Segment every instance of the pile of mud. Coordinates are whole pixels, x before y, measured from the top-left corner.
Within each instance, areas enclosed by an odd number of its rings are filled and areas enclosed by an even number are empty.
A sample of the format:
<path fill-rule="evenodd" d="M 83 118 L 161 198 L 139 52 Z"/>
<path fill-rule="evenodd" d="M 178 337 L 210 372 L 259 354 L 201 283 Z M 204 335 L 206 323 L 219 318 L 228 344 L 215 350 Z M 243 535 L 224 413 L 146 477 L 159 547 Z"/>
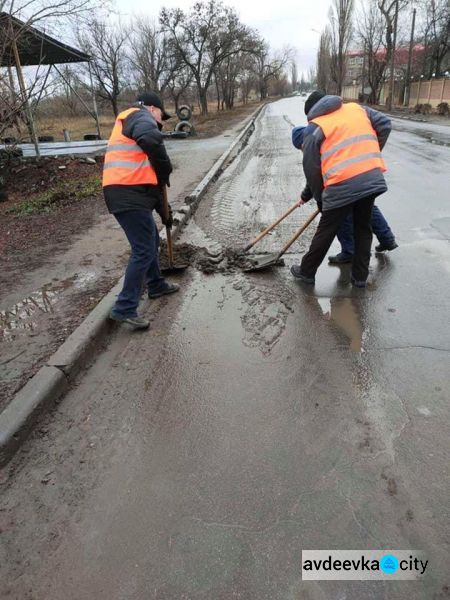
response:
<path fill-rule="evenodd" d="M 186 264 L 204 273 L 209 274 L 217 273 L 230 274 L 250 267 L 254 264 L 250 256 L 244 253 L 243 249 L 233 248 L 225 248 L 214 253 L 203 247 L 198 247 L 188 244 L 174 245 L 174 266 Z M 160 263 L 162 269 L 167 268 L 168 264 L 167 248 L 165 244 L 161 246 Z"/>

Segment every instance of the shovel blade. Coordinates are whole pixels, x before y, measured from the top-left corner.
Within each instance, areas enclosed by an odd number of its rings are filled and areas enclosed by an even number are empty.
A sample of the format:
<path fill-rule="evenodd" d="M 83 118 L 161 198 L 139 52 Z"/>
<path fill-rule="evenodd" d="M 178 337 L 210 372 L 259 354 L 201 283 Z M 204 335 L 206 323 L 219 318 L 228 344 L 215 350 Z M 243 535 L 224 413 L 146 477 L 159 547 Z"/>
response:
<path fill-rule="evenodd" d="M 166 274 L 177 273 L 185 270 L 190 266 L 187 264 L 183 263 L 177 264 L 170 265 L 163 267 L 161 267 L 161 272 Z"/>
<path fill-rule="evenodd" d="M 273 253 L 275 254 L 270 254 L 261 258 L 257 259 L 252 259 L 252 264 L 251 264 L 243 269 L 246 272 L 250 272 L 258 270 L 262 270 L 274 266 L 284 266 L 284 261 L 280 258 L 278 253 Z"/>

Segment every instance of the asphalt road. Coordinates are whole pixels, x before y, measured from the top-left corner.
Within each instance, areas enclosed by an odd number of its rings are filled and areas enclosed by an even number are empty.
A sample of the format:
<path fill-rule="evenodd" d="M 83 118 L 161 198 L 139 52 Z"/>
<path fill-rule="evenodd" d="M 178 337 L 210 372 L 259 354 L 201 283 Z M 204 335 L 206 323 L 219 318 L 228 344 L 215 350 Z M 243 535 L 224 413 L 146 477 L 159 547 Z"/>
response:
<path fill-rule="evenodd" d="M 321 266 L 315 288 L 304 290 L 291 278 L 287 266 L 299 260 L 313 232 L 292 248 L 285 265 L 267 273 L 219 272 L 207 275 L 192 269 L 181 279 L 182 293 L 143 307 L 152 320 L 151 332 L 131 335 L 121 328 L 99 354 L 95 363 L 53 413 L 43 421 L 5 475 L 0 510 L 0 585 L 5 597 L 32 600 L 230 600 L 333 600 L 443 600 L 449 597 L 449 438 L 449 365 L 450 338 L 448 317 L 450 208 L 448 203 L 450 148 L 434 145 L 412 133 L 394 131 L 385 150 L 390 191 L 378 202 L 396 233 L 400 248 L 388 256 L 372 257 L 369 290 L 352 290 L 347 268 Z M 210 190 L 181 240 L 216 250 L 242 244 L 294 201 L 303 183 L 299 153 L 290 146 L 290 128 L 305 121 L 300 100 L 293 97 L 268 106 L 246 148 Z M 302 582 L 301 549 L 421 549 L 431 562 L 425 578 L 418 582 Z M 315 207 L 301 209 L 260 247 L 270 252 L 291 234 Z"/>

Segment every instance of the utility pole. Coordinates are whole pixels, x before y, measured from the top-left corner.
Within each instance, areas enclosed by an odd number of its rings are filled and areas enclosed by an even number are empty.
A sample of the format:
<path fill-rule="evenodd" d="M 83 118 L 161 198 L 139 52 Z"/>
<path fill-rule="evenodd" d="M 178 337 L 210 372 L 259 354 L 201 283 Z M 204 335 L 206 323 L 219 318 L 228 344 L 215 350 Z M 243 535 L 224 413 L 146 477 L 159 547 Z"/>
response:
<path fill-rule="evenodd" d="M 406 81 L 404 101 L 404 107 L 409 105 L 411 82 L 411 72 L 412 60 L 414 41 L 415 21 L 416 17 L 416 8 L 413 8 L 412 21 L 410 41 L 409 49 L 407 70 L 406 77 Z"/>
<path fill-rule="evenodd" d="M 33 116 L 29 102 L 29 99 L 23 75 L 19 52 L 16 38 L 16 34 L 11 23 L 10 29 L 11 37 L 11 42 L 19 86 L 28 122 L 28 126 L 31 138 L 35 148 L 36 157 L 39 159 L 40 155 L 39 143 L 34 124 Z"/>
<path fill-rule="evenodd" d="M 393 105 L 394 83 L 395 57 L 396 52 L 397 32 L 398 20 L 399 4 L 399 0 L 396 0 L 395 5 L 394 27 L 393 36 L 393 45 L 392 52 L 390 69 L 389 92 L 388 101 L 386 106 L 387 110 L 391 110 Z"/>
<path fill-rule="evenodd" d="M 362 71 L 361 78 L 361 95 L 362 103 L 366 102 L 365 101 L 364 99 L 365 79 L 366 57 L 366 46 L 364 42 L 363 57 Z"/>

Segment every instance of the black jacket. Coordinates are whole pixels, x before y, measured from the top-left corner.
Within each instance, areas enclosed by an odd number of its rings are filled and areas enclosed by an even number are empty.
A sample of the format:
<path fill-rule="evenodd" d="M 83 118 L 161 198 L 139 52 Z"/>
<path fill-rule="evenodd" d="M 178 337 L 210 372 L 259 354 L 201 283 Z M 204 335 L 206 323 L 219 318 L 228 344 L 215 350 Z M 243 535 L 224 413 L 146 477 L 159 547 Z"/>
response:
<path fill-rule="evenodd" d="M 172 171 L 172 166 L 164 145 L 163 138 L 158 124 L 147 108 L 141 107 L 123 120 L 122 134 L 136 142 L 148 156 L 149 160 L 155 171 L 160 185 L 168 184 L 170 175 Z M 159 185 L 112 185 L 104 187 L 104 195 L 108 210 L 112 213 L 116 213 L 134 209 L 155 209 L 160 213 L 162 198 L 162 194 Z"/>

